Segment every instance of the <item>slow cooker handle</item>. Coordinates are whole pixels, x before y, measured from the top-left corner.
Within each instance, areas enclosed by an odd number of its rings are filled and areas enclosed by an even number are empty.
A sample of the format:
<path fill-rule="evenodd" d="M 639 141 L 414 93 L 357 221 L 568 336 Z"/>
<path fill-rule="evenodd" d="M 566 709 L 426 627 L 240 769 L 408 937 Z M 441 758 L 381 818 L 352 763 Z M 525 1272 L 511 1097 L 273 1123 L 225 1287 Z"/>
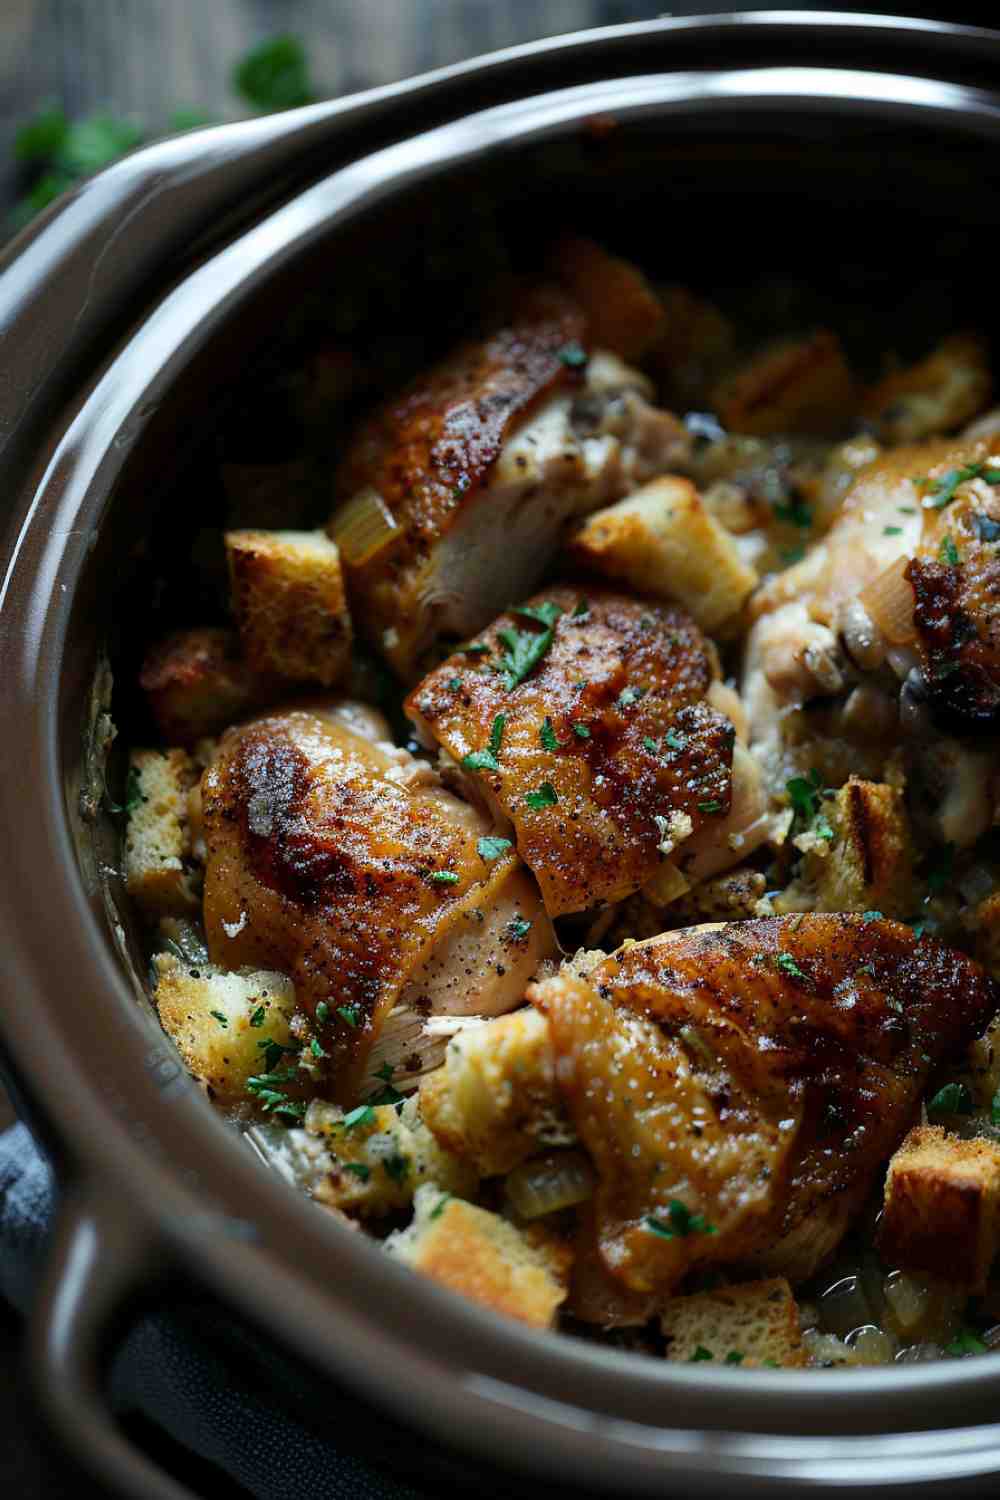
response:
<path fill-rule="evenodd" d="M 55 1234 L 28 1329 L 29 1369 L 42 1410 L 61 1442 L 85 1467 L 126 1496 L 152 1500 L 199 1500 L 195 1493 L 160 1470 L 119 1430 L 106 1398 L 103 1376 L 113 1334 L 128 1306 L 164 1275 L 163 1251 L 126 1201 L 80 1186 L 69 1189 L 60 1207 Z"/>

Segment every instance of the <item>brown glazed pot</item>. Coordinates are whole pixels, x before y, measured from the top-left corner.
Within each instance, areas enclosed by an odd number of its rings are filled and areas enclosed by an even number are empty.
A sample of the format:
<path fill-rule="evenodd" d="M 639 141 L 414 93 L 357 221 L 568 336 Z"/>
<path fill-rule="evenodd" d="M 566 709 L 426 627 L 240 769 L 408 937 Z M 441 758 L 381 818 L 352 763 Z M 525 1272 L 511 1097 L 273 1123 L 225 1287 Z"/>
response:
<path fill-rule="evenodd" d="M 54 1158 L 62 1189 L 58 1228 L 34 1314 L 30 1345 L 39 1394 L 61 1437 L 111 1485 L 151 1500 L 181 1500 L 183 1489 L 150 1465 L 115 1427 L 103 1403 L 100 1362 L 123 1309 L 170 1277 L 183 1275 L 308 1367 L 433 1440 L 536 1478 L 623 1495 L 910 1491 L 983 1492 L 1000 1474 L 1000 1363 L 992 1359 L 806 1375 L 675 1366 L 521 1328 L 418 1279 L 268 1174 L 193 1087 L 136 988 L 99 875 L 110 833 L 79 818 L 85 727 L 96 664 L 110 625 L 142 632 L 142 621 L 113 621 L 116 558 L 137 538 L 163 472 L 265 317 L 289 297 L 318 252 L 340 272 L 360 250 L 391 256 L 393 214 L 440 202 L 459 181 L 537 189 L 560 174 L 567 201 L 615 211 L 679 243 L 697 239 L 701 204 L 720 260 L 751 264 L 758 239 L 766 258 L 800 231 L 834 271 L 844 238 L 876 257 L 890 245 L 905 284 L 907 245 L 946 244 L 948 226 L 983 223 L 973 242 L 995 248 L 1000 97 L 1000 35 L 927 22 L 784 12 L 642 23 L 535 44 L 348 100 L 192 135 L 142 151 L 83 186 L 13 245 L 0 265 L 2 491 L 9 514 L 0 627 L 0 678 L 4 685 L 0 826 L 4 829 L 2 1038 L 8 1068 L 26 1113 Z M 758 213 L 746 193 L 746 173 L 765 183 Z M 979 274 L 960 255 L 955 280 Z"/>

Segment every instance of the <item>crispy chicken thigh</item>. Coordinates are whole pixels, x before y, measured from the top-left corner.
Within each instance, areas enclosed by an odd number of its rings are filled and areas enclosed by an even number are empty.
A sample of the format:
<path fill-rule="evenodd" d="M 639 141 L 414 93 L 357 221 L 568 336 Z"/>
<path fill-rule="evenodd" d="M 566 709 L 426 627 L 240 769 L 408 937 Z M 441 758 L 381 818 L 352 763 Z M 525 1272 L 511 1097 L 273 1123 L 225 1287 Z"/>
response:
<path fill-rule="evenodd" d="M 512 825 L 518 851 L 539 882 L 548 912 L 553 916 L 625 898 L 655 873 L 664 856 L 698 830 L 726 820 L 730 807 L 734 730 L 729 720 L 704 700 L 715 676 L 714 653 L 689 618 L 673 607 L 628 598 L 600 589 L 552 588 L 519 609 L 501 616 L 482 636 L 434 670 L 407 699 L 407 711 L 427 743 L 438 742 L 469 779 L 485 804 Z"/>
<path fill-rule="evenodd" d="M 366 494 L 383 515 L 382 542 L 369 555 L 353 555 L 335 511 L 329 529 L 340 540 L 357 619 L 402 677 L 412 679 L 428 647 L 439 637 L 461 638 L 478 629 L 509 602 L 531 590 L 554 553 L 564 521 L 622 497 L 631 488 L 682 459 L 689 452 L 690 437 L 676 418 L 649 405 L 650 383 L 613 355 L 589 350 L 586 317 L 575 302 L 555 287 L 538 287 L 525 297 L 511 322 L 480 342 L 464 345 L 378 409 L 355 440 L 338 475 L 337 488 L 344 503 Z"/>
<path fill-rule="evenodd" d="M 211 960 L 230 970 L 249 964 L 290 974 L 300 1014 L 320 1046 L 329 1083 L 338 1098 L 351 1099 L 386 1016 L 397 1003 L 428 1013 L 495 1015 L 515 1007 L 540 960 L 555 951 L 554 937 L 533 882 L 509 847 L 481 843 L 493 831 L 485 816 L 444 789 L 432 771 L 389 743 L 368 739 L 335 716 L 289 709 L 228 732 L 202 782 L 202 804 L 206 859 L 204 915 Z"/>
<path fill-rule="evenodd" d="M 567 972 L 532 985 L 528 996 L 548 1020 L 561 1100 L 599 1174 L 595 1209 L 600 1252 L 608 1269 L 633 1292 L 669 1291 L 693 1264 L 749 1261 L 798 1278 L 810 1274 L 833 1249 L 884 1162 L 911 1125 L 931 1068 L 977 1035 L 1000 1001 L 996 986 L 971 959 L 878 917 L 809 915 L 689 929 L 624 946 L 581 979 Z"/>
<path fill-rule="evenodd" d="M 815 697 L 840 691 L 852 677 L 890 667 L 911 700 L 927 704 L 937 724 L 959 733 L 998 728 L 1000 719 L 1000 450 L 990 437 L 975 440 L 937 441 L 892 450 L 864 469 L 851 487 L 831 529 L 798 564 L 773 579 L 750 603 L 756 623 L 749 638 L 747 691 L 756 741 L 764 736 L 775 715 Z"/>

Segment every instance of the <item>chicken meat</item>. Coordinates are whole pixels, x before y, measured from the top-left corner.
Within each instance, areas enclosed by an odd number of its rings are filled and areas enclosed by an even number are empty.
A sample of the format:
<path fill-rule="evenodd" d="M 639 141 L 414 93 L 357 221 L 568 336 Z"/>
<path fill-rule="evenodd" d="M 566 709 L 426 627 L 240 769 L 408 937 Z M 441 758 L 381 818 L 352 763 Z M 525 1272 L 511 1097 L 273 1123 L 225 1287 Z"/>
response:
<path fill-rule="evenodd" d="M 350 1101 L 356 1094 L 371 1051 L 390 1012 L 399 1007 L 423 1013 L 495 1015 L 517 1006 L 540 961 L 556 951 L 553 933 L 529 874 L 483 814 L 442 787 L 431 768 L 384 741 L 366 738 L 364 718 L 292 708 L 248 723 L 226 734 L 202 781 L 202 824 L 206 850 L 204 916 L 210 959 L 227 970 L 250 966 L 281 971 L 293 979 L 302 1036 L 316 1040 L 312 1053 L 335 1098 Z"/>
<path fill-rule="evenodd" d="M 341 503 L 328 528 L 341 547 L 357 621 L 404 679 L 412 680 L 436 639 L 461 640 L 535 585 L 556 550 L 564 522 L 622 497 L 634 486 L 675 465 L 689 454 L 691 437 L 675 417 L 650 405 L 651 383 L 612 354 L 589 347 L 587 317 L 566 293 L 554 287 L 537 287 L 524 297 L 510 322 L 480 342 L 465 344 L 379 408 L 358 434 L 336 480 Z M 372 541 L 357 549 L 355 520 L 373 507 L 380 518 Z"/>
<path fill-rule="evenodd" d="M 531 1003 L 547 1017 L 561 1103 L 597 1170 L 595 1210 L 599 1251 L 608 1271 L 633 1293 L 668 1292 L 697 1263 L 745 1263 L 798 1280 L 811 1274 L 832 1252 L 883 1164 L 911 1127 L 931 1069 L 980 1033 L 1000 1000 L 996 984 L 968 957 L 875 915 L 808 915 L 699 927 L 625 945 L 582 977 L 568 970 L 530 986 Z"/>
<path fill-rule="evenodd" d="M 599 588 L 554 587 L 495 621 L 481 636 L 444 662 L 412 692 L 405 707 L 426 744 L 439 743 L 468 787 L 496 817 L 509 821 L 520 856 L 536 876 L 551 917 L 621 900 L 649 879 L 676 846 L 714 824 L 728 826 L 735 730 L 730 720 L 705 700 L 717 675 L 714 651 L 687 616 L 674 607 L 625 597 Z"/>

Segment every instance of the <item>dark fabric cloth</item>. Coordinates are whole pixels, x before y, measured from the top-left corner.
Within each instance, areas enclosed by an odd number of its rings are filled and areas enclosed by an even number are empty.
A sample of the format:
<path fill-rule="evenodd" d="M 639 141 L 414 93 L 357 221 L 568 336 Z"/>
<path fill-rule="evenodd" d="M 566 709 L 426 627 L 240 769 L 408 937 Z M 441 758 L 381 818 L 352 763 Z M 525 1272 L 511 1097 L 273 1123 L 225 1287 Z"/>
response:
<path fill-rule="evenodd" d="M 259 1500 L 419 1500 L 428 1493 L 377 1470 L 350 1451 L 367 1426 L 378 1433 L 383 1452 L 391 1457 L 393 1440 L 405 1443 L 408 1467 L 417 1467 L 420 1442 L 335 1391 L 323 1391 L 322 1415 L 317 1416 L 315 1381 L 209 1303 L 179 1295 L 167 1310 L 142 1317 L 127 1334 L 112 1366 L 110 1400 L 118 1417 L 140 1416 L 232 1479 Z M 22 1313 L 29 1310 L 35 1277 L 42 1261 L 56 1193 L 51 1170 L 23 1123 L 0 1134 L 0 1293 Z"/>

